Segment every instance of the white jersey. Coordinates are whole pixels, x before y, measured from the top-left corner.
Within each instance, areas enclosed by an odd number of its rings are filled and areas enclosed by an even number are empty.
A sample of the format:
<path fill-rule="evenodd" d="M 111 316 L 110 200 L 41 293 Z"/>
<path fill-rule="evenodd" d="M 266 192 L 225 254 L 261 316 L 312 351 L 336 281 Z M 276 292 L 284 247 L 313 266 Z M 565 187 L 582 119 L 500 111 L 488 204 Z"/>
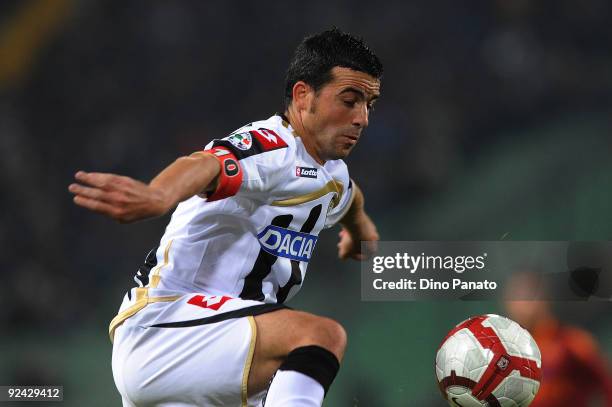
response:
<path fill-rule="evenodd" d="M 220 158 L 230 157 L 222 165 L 230 175 L 242 171 L 241 182 L 230 188 L 215 191 L 209 199 L 203 196 L 194 196 L 178 205 L 155 253 L 151 252 L 136 278 L 138 283 L 147 289 L 145 296 L 159 298 L 185 293 L 201 293 L 211 296 L 224 296 L 271 303 L 283 303 L 300 289 L 320 231 L 338 222 L 349 208 L 353 197 L 353 190 L 346 164 L 341 160 L 331 160 L 320 166 L 308 153 L 301 140 L 281 116 L 276 115 L 266 120 L 255 122 L 241 128 L 223 139 L 214 140 L 204 148 Z M 137 300 L 130 291 L 121 307 L 124 311 Z"/>
<path fill-rule="evenodd" d="M 247 386 L 257 338 L 257 326 L 253 316 L 283 308 L 282 303 L 300 289 L 320 231 L 342 219 L 354 196 L 346 165 L 340 160 L 327 162 L 321 167 L 307 153 L 301 140 L 279 115 L 267 120 L 251 123 L 223 139 L 213 141 L 205 147 L 221 162 L 221 172 L 216 190 L 207 196 L 195 196 L 180 204 L 175 211 L 157 249 L 151 252 L 135 278 L 141 287 L 132 288 L 125 297 L 118 314 L 111 322 L 109 333 L 113 341 L 113 375 L 125 406 L 166 404 L 170 400 L 181 405 L 238 405 L 246 407 L 260 406 L 266 391 L 250 395 Z"/>

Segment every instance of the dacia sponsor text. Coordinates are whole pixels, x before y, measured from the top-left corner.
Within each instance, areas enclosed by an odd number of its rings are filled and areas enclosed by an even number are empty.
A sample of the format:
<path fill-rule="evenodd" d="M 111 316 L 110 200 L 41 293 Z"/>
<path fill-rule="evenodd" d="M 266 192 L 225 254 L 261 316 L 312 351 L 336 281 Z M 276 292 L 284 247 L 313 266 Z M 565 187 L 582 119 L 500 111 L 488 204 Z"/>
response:
<path fill-rule="evenodd" d="M 262 247 L 265 251 L 276 256 L 298 261 L 303 261 L 308 262 L 312 255 L 317 240 L 317 236 L 306 233 L 294 231 L 273 225 L 269 225 L 261 232 L 257 236 Z"/>

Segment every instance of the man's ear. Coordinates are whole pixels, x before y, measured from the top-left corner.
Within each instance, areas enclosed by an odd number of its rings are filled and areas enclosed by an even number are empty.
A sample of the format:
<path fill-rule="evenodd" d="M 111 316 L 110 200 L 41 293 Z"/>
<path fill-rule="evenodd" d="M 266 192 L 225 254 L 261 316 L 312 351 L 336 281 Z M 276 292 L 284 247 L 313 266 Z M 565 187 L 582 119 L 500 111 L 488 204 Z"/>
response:
<path fill-rule="evenodd" d="M 294 85 L 292 91 L 292 96 L 293 100 L 292 102 L 298 111 L 305 110 L 309 109 L 310 103 L 310 99 L 313 93 L 314 93 L 312 87 L 303 81 L 297 81 Z"/>

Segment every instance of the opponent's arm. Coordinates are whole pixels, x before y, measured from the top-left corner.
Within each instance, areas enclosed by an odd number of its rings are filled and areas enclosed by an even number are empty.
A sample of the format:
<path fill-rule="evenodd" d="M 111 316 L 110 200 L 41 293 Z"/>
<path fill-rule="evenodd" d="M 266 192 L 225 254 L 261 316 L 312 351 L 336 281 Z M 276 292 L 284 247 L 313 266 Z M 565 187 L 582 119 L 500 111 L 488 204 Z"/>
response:
<path fill-rule="evenodd" d="M 350 257 L 357 260 L 363 260 L 376 251 L 379 236 L 375 225 L 364 209 L 364 195 L 358 186 L 353 181 L 354 196 L 350 207 L 345 215 L 339 222 L 343 226 L 339 235 L 340 239 L 338 246 L 338 254 L 341 259 Z M 362 252 L 361 245 L 361 241 L 365 241 L 367 252 Z"/>
<path fill-rule="evenodd" d="M 139 181 L 129 177 L 106 173 L 89 173 L 82 171 L 76 173 L 75 178 L 77 182 L 70 185 L 68 190 L 75 195 L 73 199 L 76 204 L 83 207 L 110 217 L 122 223 L 127 223 L 163 215 L 180 202 L 200 193 L 214 189 L 220 170 L 220 165 L 217 159 L 211 154 L 203 152 L 197 152 L 189 156 L 181 157 L 163 170 L 148 184 Z"/>

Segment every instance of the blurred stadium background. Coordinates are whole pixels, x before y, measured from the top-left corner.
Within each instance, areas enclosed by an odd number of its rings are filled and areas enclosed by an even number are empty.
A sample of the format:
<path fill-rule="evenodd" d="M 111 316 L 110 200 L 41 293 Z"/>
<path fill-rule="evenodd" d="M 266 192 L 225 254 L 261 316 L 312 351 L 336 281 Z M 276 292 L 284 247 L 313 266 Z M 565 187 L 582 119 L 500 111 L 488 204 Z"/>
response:
<path fill-rule="evenodd" d="M 124 226 L 74 207 L 66 189 L 77 169 L 117 172 L 147 181 L 178 155 L 186 154 L 252 120 L 267 117 L 281 109 L 284 71 L 294 48 L 304 35 L 333 25 L 364 37 L 385 63 L 383 94 L 365 137 L 348 161 L 353 176 L 366 193 L 367 205 L 385 240 L 512 240 L 612 240 L 612 23 L 612 3 L 605 0 L 483 0 L 459 3 L 451 0 L 374 2 L 361 0 L 292 2 L 4 0 L 0 2 L 0 225 L 3 277 L 0 287 L 0 384 L 61 384 L 68 406 L 107 406 L 120 404 L 112 379 L 107 327 L 147 250 L 155 247 L 168 218 Z M 327 406 L 444 406 L 436 386 L 433 366 L 435 350 L 449 327 L 473 314 L 504 311 L 498 302 L 361 303 L 358 264 L 336 261 L 336 233 L 326 233 L 321 240 L 304 286 L 290 306 L 337 318 L 350 333 L 347 359 L 327 400 Z M 591 331 L 607 355 L 612 355 L 611 302 L 556 303 L 563 319 Z"/>

